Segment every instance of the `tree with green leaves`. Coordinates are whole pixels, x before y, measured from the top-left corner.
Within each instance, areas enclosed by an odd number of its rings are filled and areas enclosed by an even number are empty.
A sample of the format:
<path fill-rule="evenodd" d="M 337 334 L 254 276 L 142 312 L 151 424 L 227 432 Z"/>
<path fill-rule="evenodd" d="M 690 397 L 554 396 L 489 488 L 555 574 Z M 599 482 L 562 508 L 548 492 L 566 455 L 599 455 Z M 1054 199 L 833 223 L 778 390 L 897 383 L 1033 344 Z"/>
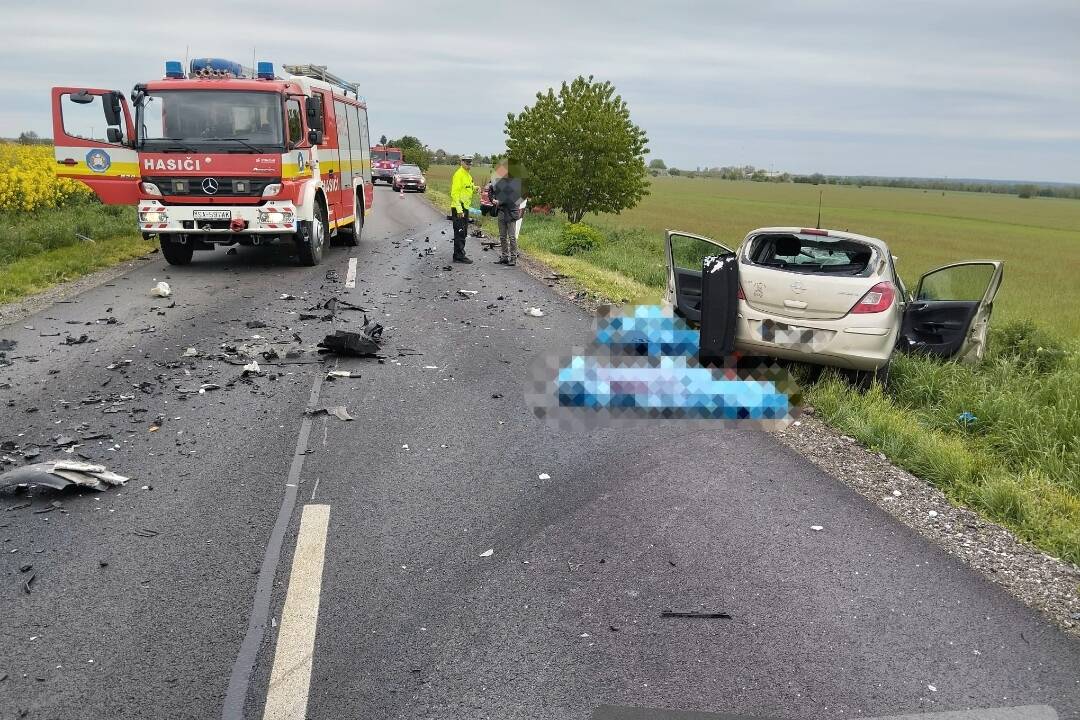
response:
<path fill-rule="evenodd" d="M 650 161 L 649 166 L 650 169 L 661 170 L 666 170 L 667 166 L 663 160 L 659 158 L 657 158 Z"/>
<path fill-rule="evenodd" d="M 388 137 L 384 134 L 380 136 L 379 144 L 382 146 L 386 146 L 388 142 Z"/>
<path fill-rule="evenodd" d="M 644 157 L 648 153 L 646 133 L 631 121 L 628 107 L 610 82 L 599 82 L 580 76 L 569 84 L 564 82 L 558 92 L 553 89 L 537 94 L 536 103 L 517 114 L 509 113 L 505 127 L 508 155 L 522 164 L 527 172 L 527 188 L 533 204 L 555 206 L 562 210 L 570 222 L 580 222 L 587 212 L 617 213 L 634 206 L 648 193 L 648 176 Z"/>

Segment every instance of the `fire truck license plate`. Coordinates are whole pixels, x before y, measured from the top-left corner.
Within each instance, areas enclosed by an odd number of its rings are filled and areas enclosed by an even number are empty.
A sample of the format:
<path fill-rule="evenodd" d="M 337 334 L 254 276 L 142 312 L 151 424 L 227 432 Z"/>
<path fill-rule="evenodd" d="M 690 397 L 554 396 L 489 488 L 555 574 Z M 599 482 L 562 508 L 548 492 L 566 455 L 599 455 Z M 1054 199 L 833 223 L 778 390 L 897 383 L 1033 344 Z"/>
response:
<path fill-rule="evenodd" d="M 195 210 L 193 213 L 193 220 L 231 220 L 231 210 Z"/>

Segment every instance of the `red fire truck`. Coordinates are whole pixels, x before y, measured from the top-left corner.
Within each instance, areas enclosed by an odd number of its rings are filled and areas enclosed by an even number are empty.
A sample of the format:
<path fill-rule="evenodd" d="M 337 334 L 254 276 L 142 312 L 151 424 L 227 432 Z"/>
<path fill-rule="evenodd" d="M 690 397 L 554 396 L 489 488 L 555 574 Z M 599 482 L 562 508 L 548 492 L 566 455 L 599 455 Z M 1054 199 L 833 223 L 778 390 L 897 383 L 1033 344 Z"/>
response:
<path fill-rule="evenodd" d="M 394 173 L 403 161 L 403 149 L 395 147 L 376 145 L 371 148 L 372 168 L 372 182 L 384 181 L 388 184 L 392 184 Z"/>
<path fill-rule="evenodd" d="M 165 260 L 177 266 L 190 263 L 194 251 L 235 244 L 295 243 L 302 264 L 318 265 L 331 238 L 356 246 L 373 201 L 367 109 L 354 84 L 343 81 L 319 65 L 284 66 L 285 77 L 276 76 L 272 63 L 259 62 L 255 71 L 221 58 L 192 59 L 186 74 L 180 61 L 167 61 L 164 79 L 134 86 L 130 104 L 121 92 L 77 87 L 52 88 L 53 127 L 58 175 L 78 179 L 91 187 L 105 204 L 136 204 L 139 226 L 145 237 L 158 237 Z"/>

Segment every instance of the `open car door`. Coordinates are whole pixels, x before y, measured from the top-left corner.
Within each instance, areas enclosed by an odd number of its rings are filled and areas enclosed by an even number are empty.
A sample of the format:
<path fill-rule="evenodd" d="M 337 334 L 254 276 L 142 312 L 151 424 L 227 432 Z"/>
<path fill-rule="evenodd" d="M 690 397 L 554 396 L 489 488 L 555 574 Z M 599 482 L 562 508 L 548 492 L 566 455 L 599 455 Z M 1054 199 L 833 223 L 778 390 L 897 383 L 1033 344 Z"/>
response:
<path fill-rule="evenodd" d="M 679 231 L 667 230 L 666 235 L 666 252 L 668 268 L 668 280 L 667 299 L 674 307 L 677 313 L 689 321 L 695 323 L 701 323 L 702 291 L 702 272 L 704 258 L 732 254 L 732 250 L 720 243 L 709 238 Z"/>
<path fill-rule="evenodd" d="M 121 93 L 109 90 L 66 87 L 53 87 L 52 92 L 52 115 L 57 175 L 81 181 L 90 187 L 105 204 L 136 204 L 139 194 L 140 171 L 137 152 L 134 148 L 135 128 L 127 102 Z"/>
<path fill-rule="evenodd" d="M 978 260 L 951 264 L 932 270 L 921 277 L 914 295 L 905 308 L 898 347 L 909 352 L 919 352 L 943 358 L 956 358 L 961 361 L 974 362 L 981 360 L 985 353 L 987 333 L 994 300 L 1002 280 L 1003 261 Z"/>

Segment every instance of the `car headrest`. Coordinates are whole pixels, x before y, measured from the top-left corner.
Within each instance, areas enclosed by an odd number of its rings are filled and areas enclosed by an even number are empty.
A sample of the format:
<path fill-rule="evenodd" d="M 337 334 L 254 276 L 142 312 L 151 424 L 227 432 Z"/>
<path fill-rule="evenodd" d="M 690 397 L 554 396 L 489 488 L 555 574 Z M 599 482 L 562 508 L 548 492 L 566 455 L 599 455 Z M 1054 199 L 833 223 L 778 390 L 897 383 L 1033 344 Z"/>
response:
<path fill-rule="evenodd" d="M 797 255 L 800 253 L 802 245 L 800 239 L 791 235 L 785 235 L 776 237 L 774 255 L 776 256 L 789 257 Z"/>

